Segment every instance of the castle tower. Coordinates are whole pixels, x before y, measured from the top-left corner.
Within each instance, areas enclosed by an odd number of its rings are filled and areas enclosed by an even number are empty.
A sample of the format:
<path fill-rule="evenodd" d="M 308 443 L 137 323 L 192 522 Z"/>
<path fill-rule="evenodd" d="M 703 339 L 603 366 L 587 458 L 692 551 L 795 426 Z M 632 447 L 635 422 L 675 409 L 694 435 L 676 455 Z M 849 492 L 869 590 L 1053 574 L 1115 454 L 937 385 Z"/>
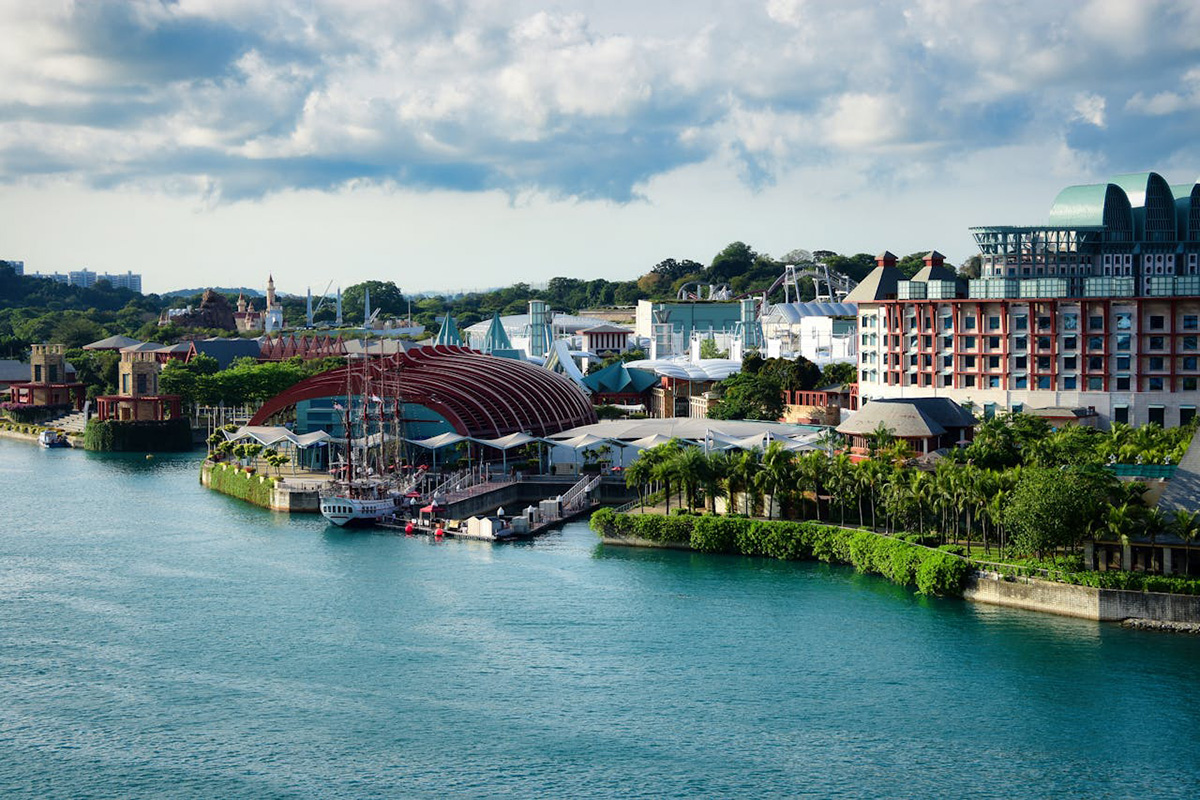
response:
<path fill-rule="evenodd" d="M 158 394 L 158 380 L 160 368 L 156 355 L 151 345 L 142 345 L 137 347 L 124 348 L 121 352 L 121 360 L 118 366 L 119 373 L 118 394 L 123 397 L 133 397 L 154 396 Z M 142 351 L 141 347 L 148 348 Z"/>
<path fill-rule="evenodd" d="M 237 311 L 242 314 L 246 313 L 247 309 L 247 304 L 243 293 L 239 293 L 239 296 L 237 302 Z"/>
<path fill-rule="evenodd" d="M 31 371 L 31 383 L 35 384 L 48 385 L 65 382 L 65 345 L 44 343 L 42 344 L 33 344 L 30 361 Z"/>
<path fill-rule="evenodd" d="M 266 291 L 266 304 L 268 310 L 276 305 L 276 299 L 275 286 L 273 280 L 273 275 L 269 274 Z"/>
<path fill-rule="evenodd" d="M 273 275 L 268 275 L 266 305 L 263 316 L 263 327 L 264 333 L 270 333 L 284 329 L 283 306 L 277 302 Z"/>

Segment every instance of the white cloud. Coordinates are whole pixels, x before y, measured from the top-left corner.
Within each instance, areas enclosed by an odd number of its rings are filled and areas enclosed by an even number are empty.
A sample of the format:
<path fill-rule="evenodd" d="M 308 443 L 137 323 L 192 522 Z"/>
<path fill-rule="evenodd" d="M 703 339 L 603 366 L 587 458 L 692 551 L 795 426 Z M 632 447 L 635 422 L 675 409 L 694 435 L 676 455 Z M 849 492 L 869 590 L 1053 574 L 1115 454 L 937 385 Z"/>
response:
<path fill-rule="evenodd" d="M 1097 94 L 1084 92 L 1076 95 L 1073 102 L 1074 118 L 1100 128 L 1105 128 L 1105 121 L 1106 99 L 1102 96 Z"/>

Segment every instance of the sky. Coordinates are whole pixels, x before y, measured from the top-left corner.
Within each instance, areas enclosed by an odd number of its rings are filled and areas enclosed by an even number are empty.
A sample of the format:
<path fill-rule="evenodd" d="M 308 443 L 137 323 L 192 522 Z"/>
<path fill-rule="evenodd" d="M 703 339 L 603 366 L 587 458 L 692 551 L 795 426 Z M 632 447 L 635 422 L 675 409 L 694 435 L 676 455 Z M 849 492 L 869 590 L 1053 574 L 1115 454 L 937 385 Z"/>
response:
<path fill-rule="evenodd" d="M 632 279 L 667 257 L 708 263 L 727 243 L 740 240 L 775 258 L 795 249 L 904 253 L 937 248 L 955 264 L 975 253 L 970 225 L 1041 224 L 1061 188 L 1134 171 L 1157 170 L 1173 184 L 1196 181 L 1200 167 L 1200 4 L 1192 0 L 922 0 L 693 0 L 685 5 L 647 0 L 422 0 L 82 0 L 0 1 L 0 258 L 25 260 L 27 271 L 141 272 L 145 292 L 204 286 L 261 286 L 271 272 L 280 291 L 297 293 L 372 279 L 393 281 L 405 291 L 469 290 L 556 277 Z"/>

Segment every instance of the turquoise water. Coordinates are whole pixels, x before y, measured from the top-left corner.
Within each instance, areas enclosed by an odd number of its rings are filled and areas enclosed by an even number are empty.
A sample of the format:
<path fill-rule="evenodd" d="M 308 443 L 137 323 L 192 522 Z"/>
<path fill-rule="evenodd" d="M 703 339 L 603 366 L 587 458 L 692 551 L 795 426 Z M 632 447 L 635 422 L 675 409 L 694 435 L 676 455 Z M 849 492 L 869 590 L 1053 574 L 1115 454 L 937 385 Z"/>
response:
<path fill-rule="evenodd" d="M 314 519 L 273 515 L 199 488 L 194 459 L 110 457 L 37 448 L 0 439 L 0 793 L 4 797 L 399 797 L 418 796 L 609 797 L 1200 797 L 1200 697 L 1195 690 L 1200 640 L 928 598 L 839 567 L 600 547 L 582 523 L 523 546 L 431 540 L 331 529 Z"/>

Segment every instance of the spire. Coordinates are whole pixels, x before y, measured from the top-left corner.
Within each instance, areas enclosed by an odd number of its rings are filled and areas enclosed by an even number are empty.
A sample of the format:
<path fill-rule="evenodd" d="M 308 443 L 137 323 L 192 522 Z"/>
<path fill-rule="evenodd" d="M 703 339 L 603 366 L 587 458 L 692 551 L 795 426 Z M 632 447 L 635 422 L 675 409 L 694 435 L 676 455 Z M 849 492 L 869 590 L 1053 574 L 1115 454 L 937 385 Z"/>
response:
<path fill-rule="evenodd" d="M 434 345 L 447 345 L 462 346 L 463 343 L 454 317 L 448 313 L 444 318 L 442 326 L 433 342 Z"/>
<path fill-rule="evenodd" d="M 247 308 L 246 301 L 243 293 L 239 291 L 239 296 L 237 302 L 237 309 L 239 313 L 245 313 Z"/>
<path fill-rule="evenodd" d="M 273 275 L 269 274 L 267 285 L 266 298 L 266 306 L 269 311 L 276 303 L 276 299 L 275 286 L 273 280 Z"/>
<path fill-rule="evenodd" d="M 513 349 L 511 342 L 501 322 L 498 312 L 495 312 L 492 320 L 486 333 L 482 348 L 483 353 L 493 353 L 494 351 L 509 350 Z"/>
<path fill-rule="evenodd" d="M 371 319 L 371 312 L 369 287 L 364 287 L 364 327 L 369 327 Z"/>

